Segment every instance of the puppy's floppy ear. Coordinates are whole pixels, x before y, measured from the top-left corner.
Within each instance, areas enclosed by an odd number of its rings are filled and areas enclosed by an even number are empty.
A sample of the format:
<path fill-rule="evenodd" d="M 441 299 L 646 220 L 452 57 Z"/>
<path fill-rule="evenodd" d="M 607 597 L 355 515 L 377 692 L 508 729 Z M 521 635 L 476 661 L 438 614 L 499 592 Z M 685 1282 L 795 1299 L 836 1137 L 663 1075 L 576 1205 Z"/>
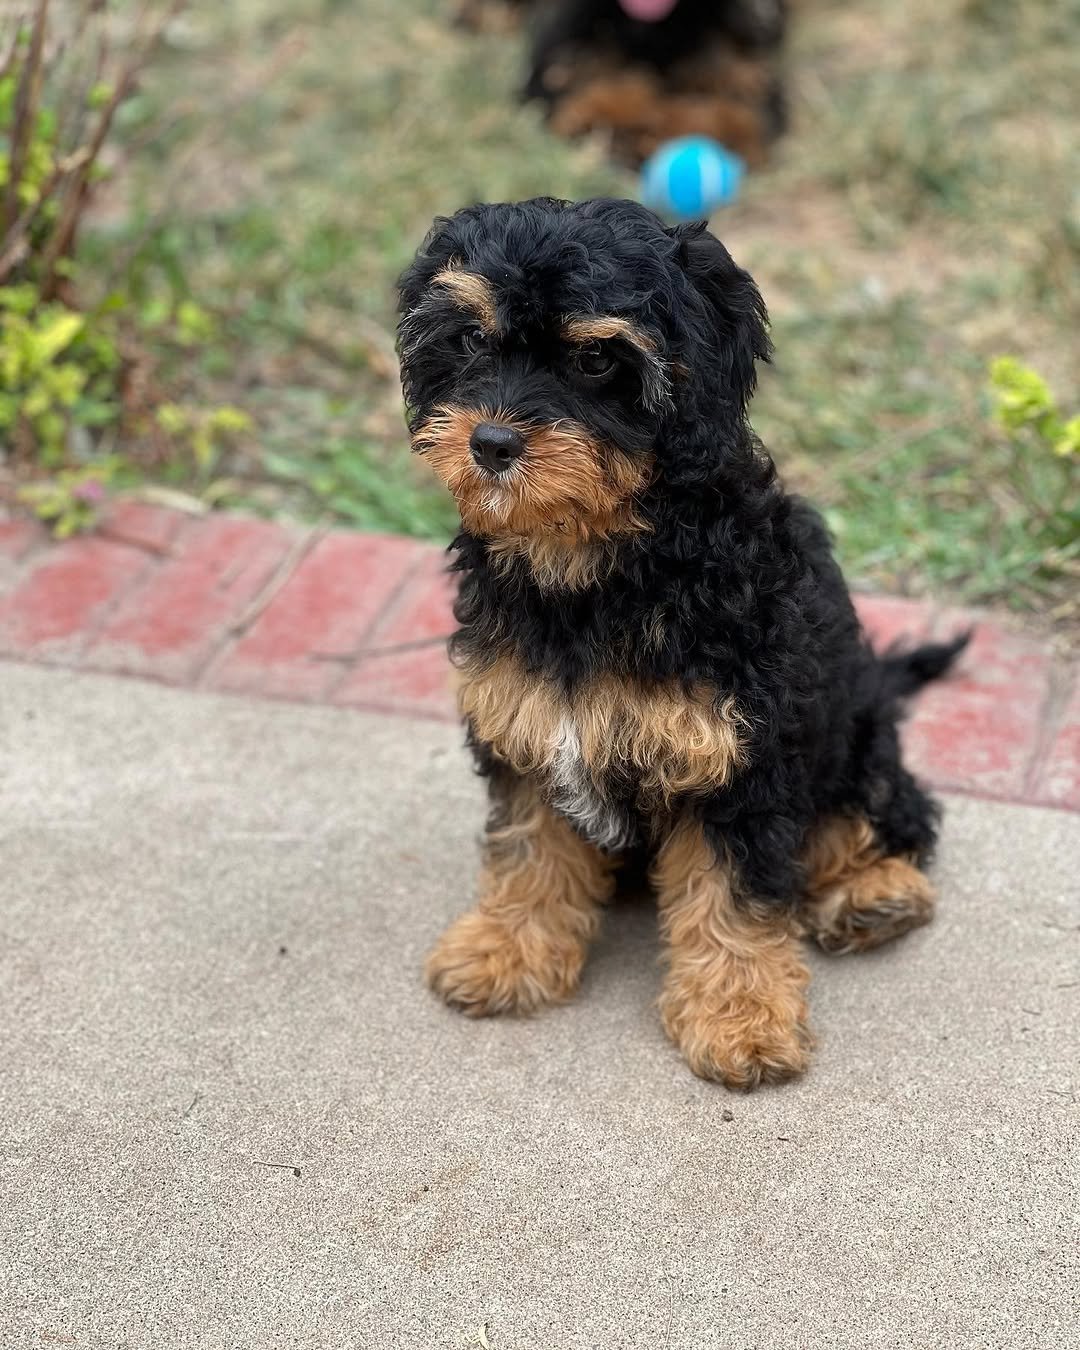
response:
<path fill-rule="evenodd" d="M 709 232 L 705 220 L 673 227 L 669 232 L 678 244 L 677 261 L 706 304 L 711 331 L 703 336 L 713 339 L 719 361 L 719 373 L 731 400 L 744 412 L 756 386 L 756 360 L 770 360 L 772 347 L 767 331 L 768 316 L 765 304 L 750 274 L 738 267 L 723 244 Z"/>
<path fill-rule="evenodd" d="M 453 230 L 455 218 L 437 217 L 411 262 L 398 279 L 398 306 L 400 314 L 405 315 L 414 308 L 434 276 L 449 260 L 453 252 Z"/>

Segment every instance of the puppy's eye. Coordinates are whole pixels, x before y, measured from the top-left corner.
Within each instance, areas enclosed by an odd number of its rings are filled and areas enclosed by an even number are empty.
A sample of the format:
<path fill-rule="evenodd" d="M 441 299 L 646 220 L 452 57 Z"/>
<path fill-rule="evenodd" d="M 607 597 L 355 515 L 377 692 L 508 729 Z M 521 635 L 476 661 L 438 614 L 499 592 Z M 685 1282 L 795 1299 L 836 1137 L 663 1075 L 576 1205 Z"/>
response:
<path fill-rule="evenodd" d="M 487 349 L 488 343 L 488 336 L 481 328 L 471 328 L 462 333 L 461 344 L 464 350 L 470 354 L 476 354 Z"/>
<path fill-rule="evenodd" d="M 597 381 L 605 379 L 614 371 L 616 363 L 609 353 L 598 345 L 581 348 L 574 356 L 574 367 L 580 375 L 589 380 Z"/>

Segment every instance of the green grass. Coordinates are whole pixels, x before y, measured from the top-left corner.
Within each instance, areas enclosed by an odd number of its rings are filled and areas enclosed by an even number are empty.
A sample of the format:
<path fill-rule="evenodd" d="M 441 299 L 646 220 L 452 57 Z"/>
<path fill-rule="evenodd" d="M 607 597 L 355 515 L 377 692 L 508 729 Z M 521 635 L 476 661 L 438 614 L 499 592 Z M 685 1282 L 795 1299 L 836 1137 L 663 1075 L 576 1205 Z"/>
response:
<path fill-rule="evenodd" d="M 1065 405 L 1074 404 L 1080 322 L 1080 177 L 1077 1 L 894 0 L 809 0 L 795 8 L 790 51 L 793 127 L 772 162 L 713 225 L 757 277 L 773 310 L 777 357 L 755 404 L 754 421 L 790 481 L 824 506 L 853 580 L 910 592 L 929 590 L 1075 619 L 1076 562 L 1053 553 L 1014 485 L 1011 452 L 989 421 L 985 371 L 994 354 L 1015 353 L 1044 373 Z M 194 11 L 125 117 L 132 140 L 164 118 L 168 126 L 114 189 L 109 213 L 88 245 L 103 267 L 119 253 L 131 266 L 145 301 L 194 297 L 218 315 L 218 337 L 182 378 L 198 398 L 241 405 L 255 417 L 258 435 L 203 488 L 215 501 L 446 538 L 454 518 L 449 502 L 408 455 L 392 348 L 393 282 L 434 216 L 478 198 L 634 192 L 634 181 L 608 163 L 599 144 L 567 145 L 546 134 L 534 109 L 519 107 L 520 40 L 456 32 L 436 0 L 240 0 Z"/>

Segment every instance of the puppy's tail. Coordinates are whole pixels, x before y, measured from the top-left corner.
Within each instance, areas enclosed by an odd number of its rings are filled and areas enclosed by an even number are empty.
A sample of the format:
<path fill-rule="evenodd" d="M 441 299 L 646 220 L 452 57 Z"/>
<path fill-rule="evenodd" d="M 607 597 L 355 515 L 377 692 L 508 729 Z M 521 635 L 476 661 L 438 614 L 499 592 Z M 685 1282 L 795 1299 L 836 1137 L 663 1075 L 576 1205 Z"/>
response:
<path fill-rule="evenodd" d="M 888 698 L 905 698 L 918 692 L 924 685 L 945 674 L 970 641 L 973 631 L 969 629 L 946 642 L 926 644 L 907 650 L 894 646 L 880 656 L 883 691 Z"/>

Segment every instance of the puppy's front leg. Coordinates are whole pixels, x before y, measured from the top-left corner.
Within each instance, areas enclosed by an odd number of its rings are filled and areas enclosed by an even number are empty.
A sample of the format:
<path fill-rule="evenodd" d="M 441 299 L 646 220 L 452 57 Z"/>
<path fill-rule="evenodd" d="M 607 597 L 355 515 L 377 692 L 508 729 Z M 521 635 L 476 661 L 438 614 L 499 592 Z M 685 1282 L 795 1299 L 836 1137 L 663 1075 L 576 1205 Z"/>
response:
<path fill-rule="evenodd" d="M 473 1016 L 505 1012 L 530 1012 L 546 1004 L 567 1001 L 577 989 L 588 946 L 599 925 L 600 906 L 612 892 L 614 862 L 578 836 L 566 820 L 551 810 L 528 780 L 502 774 L 491 782 L 497 813 L 488 827 L 478 906 L 460 917 L 442 936 L 426 963 L 428 984 L 450 1004 Z"/>
<path fill-rule="evenodd" d="M 735 899 L 735 879 L 730 865 L 713 851 L 699 822 L 686 820 L 679 824 L 661 848 L 654 871 L 663 931 L 669 946 L 668 968 L 659 1006 L 665 1029 L 697 1075 L 742 1090 L 794 1076 L 806 1068 L 811 1042 L 806 1023 L 805 989 L 810 977 L 801 956 L 794 922 L 789 915 L 739 906 Z"/>

